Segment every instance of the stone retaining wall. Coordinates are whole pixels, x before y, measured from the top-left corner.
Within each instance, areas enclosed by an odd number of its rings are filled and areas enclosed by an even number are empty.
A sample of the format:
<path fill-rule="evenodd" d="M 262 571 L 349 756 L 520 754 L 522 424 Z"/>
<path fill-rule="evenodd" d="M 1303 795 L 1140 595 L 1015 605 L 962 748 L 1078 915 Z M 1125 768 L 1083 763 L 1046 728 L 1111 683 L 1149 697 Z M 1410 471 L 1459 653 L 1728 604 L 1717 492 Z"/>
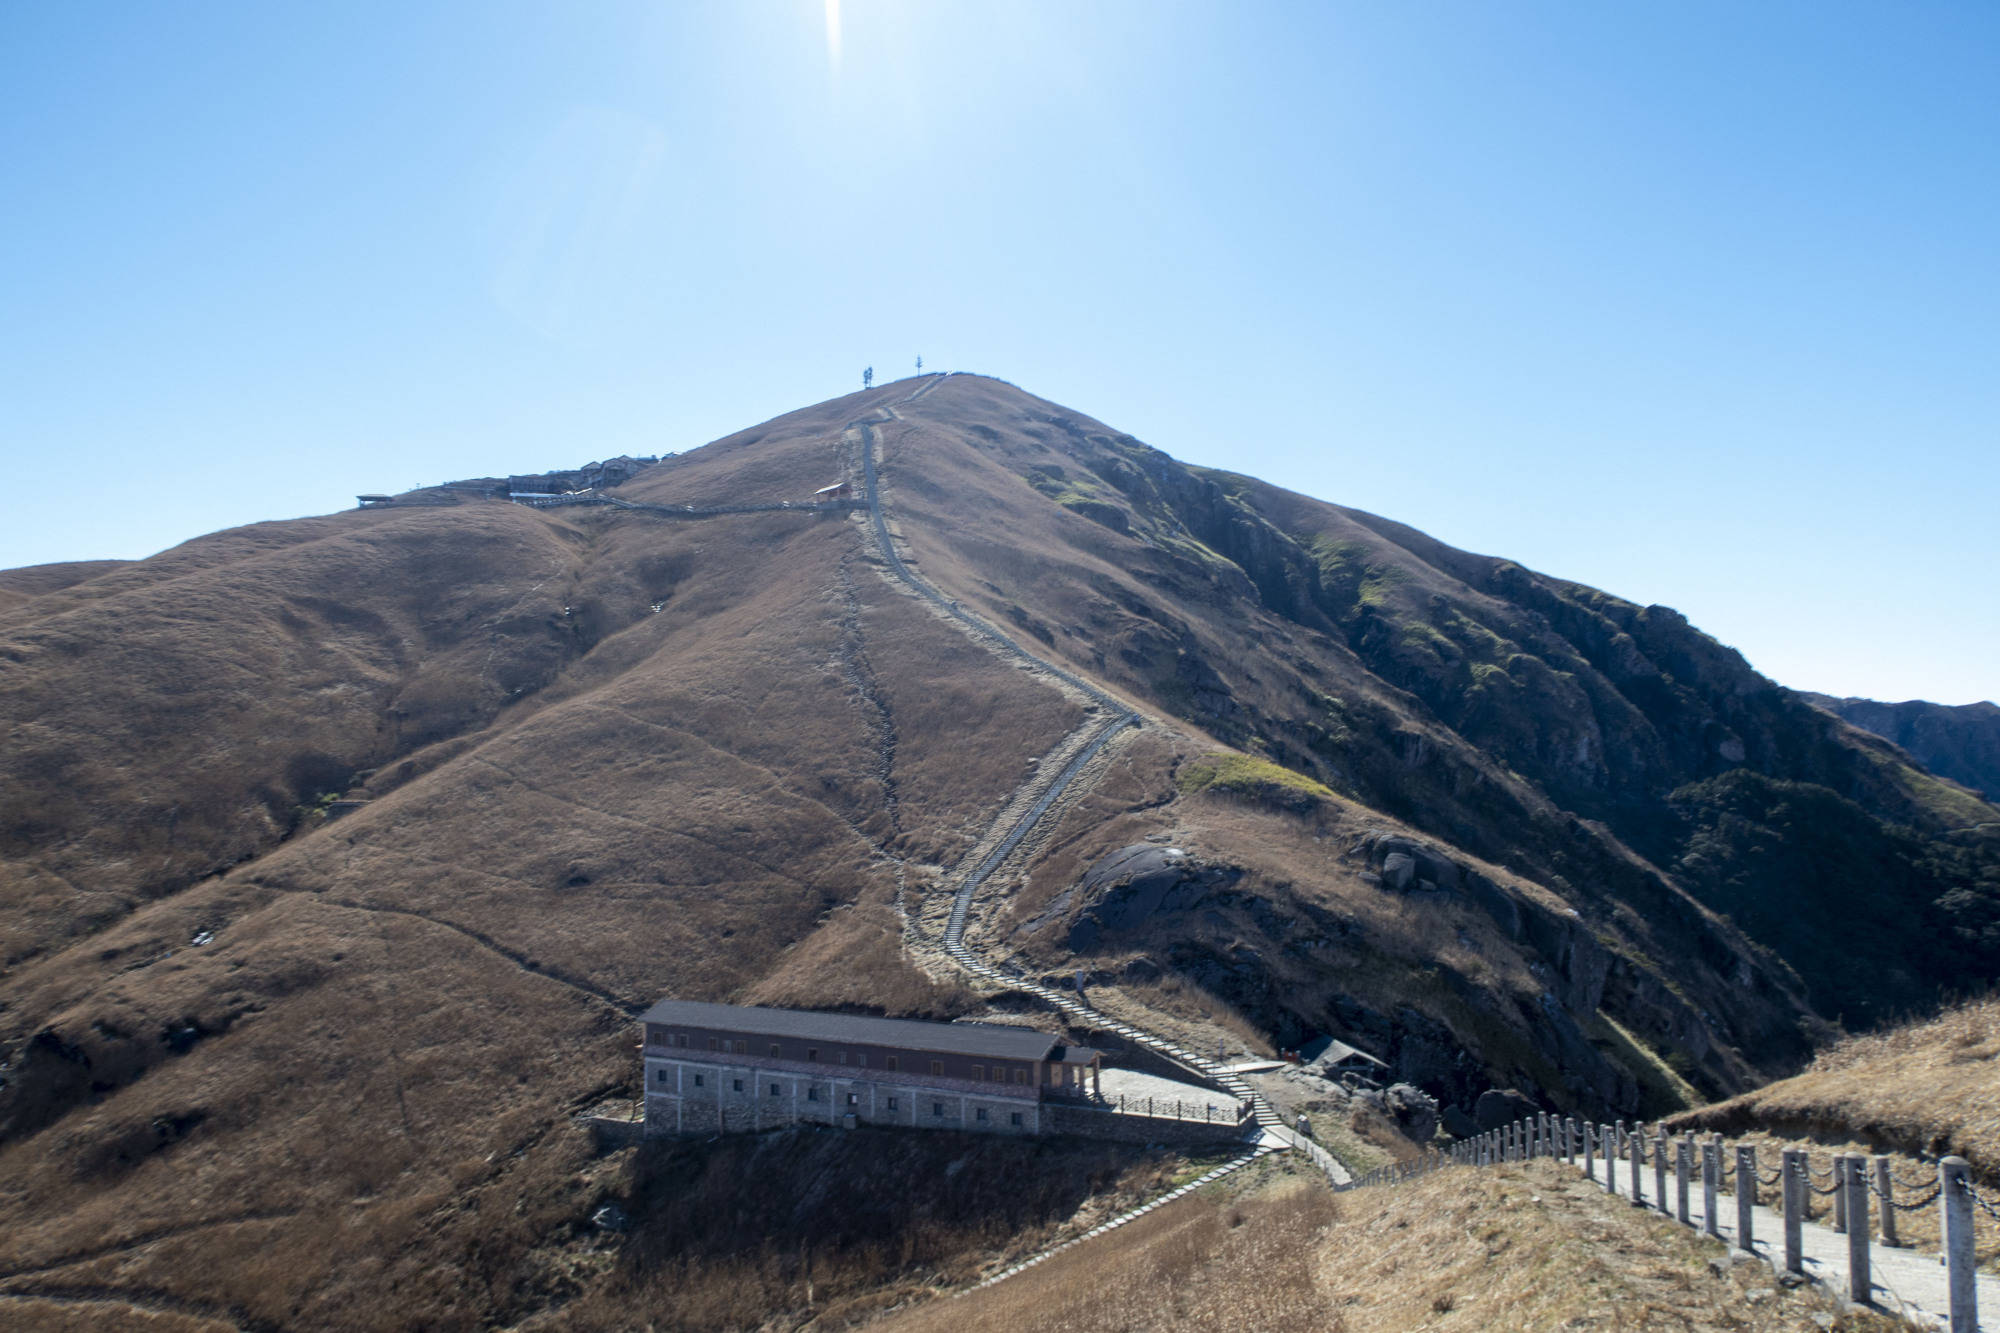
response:
<path fill-rule="evenodd" d="M 1092 1107 L 1045 1103 L 1043 1107 L 1044 1132 L 1135 1143 L 1187 1145 L 1238 1142 L 1254 1122 L 1239 1122 L 1219 1109 L 1215 1121 L 1123 1113 Z"/>

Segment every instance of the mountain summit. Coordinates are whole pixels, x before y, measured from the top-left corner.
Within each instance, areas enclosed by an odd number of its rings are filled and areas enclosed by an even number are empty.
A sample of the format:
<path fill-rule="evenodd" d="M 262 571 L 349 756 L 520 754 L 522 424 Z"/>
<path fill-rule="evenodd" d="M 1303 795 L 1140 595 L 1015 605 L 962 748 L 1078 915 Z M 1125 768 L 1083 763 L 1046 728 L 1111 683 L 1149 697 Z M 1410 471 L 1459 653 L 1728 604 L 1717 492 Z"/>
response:
<path fill-rule="evenodd" d="M 387 1291 L 408 1324 L 523 1320 L 591 1283 L 573 1231 L 603 1194 L 569 1117 L 635 1087 L 632 1016 L 662 996 L 943 1018 L 1019 1007 L 1019 997 L 969 989 L 940 946 L 950 877 L 1104 692 L 1140 714 L 977 903 L 968 936 L 1027 975 L 1074 978 L 1211 1041 L 1218 1029 L 1279 1049 L 1337 1036 L 1451 1106 L 1503 1087 L 1566 1110 L 1644 1116 L 1789 1072 L 1824 1038 L 2000 975 L 2000 809 L 1754 671 L 1679 615 L 1444 545 L 1398 523 L 1178 460 L 999 380 L 956 374 L 902 381 L 798 411 L 538 509 L 451 487 L 342 514 L 224 531 L 145 560 L 0 573 L 0 1235 L 5 1273 L 65 1272 L 64 1286 L 165 1290 L 244 1325 L 369 1325 Z M 882 537 L 965 617 L 950 616 L 890 578 L 867 505 L 813 497 L 840 483 L 881 503 Z M 970 620 L 1015 639 L 1055 671 L 997 655 Z"/>

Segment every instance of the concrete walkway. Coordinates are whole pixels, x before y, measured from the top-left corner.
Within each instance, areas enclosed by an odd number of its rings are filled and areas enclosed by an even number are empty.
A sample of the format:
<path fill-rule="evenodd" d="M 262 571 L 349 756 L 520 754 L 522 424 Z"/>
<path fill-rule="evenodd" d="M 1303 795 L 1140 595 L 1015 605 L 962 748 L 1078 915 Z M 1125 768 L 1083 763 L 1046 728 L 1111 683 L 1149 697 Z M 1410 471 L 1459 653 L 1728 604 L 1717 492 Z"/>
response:
<path fill-rule="evenodd" d="M 1886 1247 L 1876 1239 L 1869 1248 L 1872 1304 L 1926 1327 L 1948 1328 L 1948 1299 L 1945 1268 L 1939 1258 L 1907 1249 Z M 1802 1224 L 1802 1251 L 1804 1272 L 1840 1294 L 1848 1290 L 1848 1237 L 1818 1222 Z M 1784 1257 L 1783 1216 L 1760 1204 L 1752 1207 L 1752 1252 L 1781 1271 Z M 1982 1273 L 1977 1278 L 1981 1330 L 2000 1333 L 2000 1277 Z M 1677 1190 L 1671 1161 L 1666 1178 L 1666 1200 L 1656 1197 L 1656 1177 L 1649 1151 L 1647 1165 L 1641 1173 L 1641 1192 L 1646 1205 L 1676 1216 Z M 1734 1194 L 1718 1192 L 1716 1230 L 1734 1251 L 1739 1249 Z M 1689 1190 L 1689 1218 L 1695 1230 L 1705 1229 L 1704 1198 L 1697 1165 Z M 1616 1177 L 1619 1196 L 1631 1199 L 1630 1156 L 1618 1161 Z M 1601 1186 L 1605 1179 L 1605 1161 L 1595 1162 L 1595 1178 Z M 1760 1197 L 1776 1197 L 1777 1187 L 1759 1185 Z"/>
<path fill-rule="evenodd" d="M 1099 1076 L 1101 1089 L 1105 1098 L 1115 1104 L 1121 1096 L 1133 1103 L 1141 1103 L 1150 1098 L 1163 1109 L 1179 1102 L 1197 1111 L 1204 1106 L 1213 1106 L 1219 1111 L 1227 1108 L 1233 1115 L 1235 1099 L 1207 1087 L 1129 1068 L 1105 1067 Z"/>

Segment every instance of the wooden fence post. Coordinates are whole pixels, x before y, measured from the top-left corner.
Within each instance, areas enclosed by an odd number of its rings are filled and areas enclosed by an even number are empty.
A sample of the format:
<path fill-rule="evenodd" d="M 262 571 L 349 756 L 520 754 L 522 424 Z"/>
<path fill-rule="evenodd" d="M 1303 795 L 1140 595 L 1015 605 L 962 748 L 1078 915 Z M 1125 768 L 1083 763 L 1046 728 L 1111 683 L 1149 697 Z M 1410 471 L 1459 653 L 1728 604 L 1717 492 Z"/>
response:
<path fill-rule="evenodd" d="M 1656 1135 L 1654 1142 L 1654 1152 L 1655 1202 L 1659 1210 L 1665 1215 L 1669 1210 L 1667 1188 L 1667 1135 L 1663 1132 Z"/>
<path fill-rule="evenodd" d="M 1712 1237 L 1720 1238 L 1717 1216 L 1720 1168 L 1720 1140 L 1718 1135 L 1701 1144 L 1701 1163 L 1704 1206 L 1704 1217 L 1703 1230 Z"/>
<path fill-rule="evenodd" d="M 1841 1182 L 1846 1200 L 1849 1270 L 1849 1298 L 1857 1304 L 1867 1304 L 1872 1287 L 1869 1249 L 1870 1233 L 1865 1158 L 1857 1154 L 1842 1156 L 1844 1171 Z"/>
<path fill-rule="evenodd" d="M 1900 1246 L 1893 1192 L 1893 1170 L 1891 1159 L 1885 1155 L 1876 1155 L 1873 1160 L 1876 1191 L 1880 1201 L 1880 1231 L 1882 1244 L 1891 1247 Z"/>
<path fill-rule="evenodd" d="M 1565 1160 L 1570 1164 L 1574 1164 L 1576 1159 L 1577 1145 L 1577 1132 L 1578 1126 L 1575 1117 L 1571 1116 L 1564 1119 L 1563 1135 L 1565 1144 Z"/>
<path fill-rule="evenodd" d="M 1739 1249 L 1754 1254 L 1754 1208 L 1756 1204 L 1758 1179 L 1754 1146 L 1739 1144 L 1735 1151 L 1736 1180 L 1737 1244 Z"/>
<path fill-rule="evenodd" d="M 1587 1120 L 1582 1127 L 1582 1145 L 1584 1173 L 1587 1179 L 1595 1181 L 1595 1137 L 1592 1125 Z"/>
<path fill-rule="evenodd" d="M 1939 1165 L 1941 1223 L 1949 1297 L 1949 1326 L 1952 1333 L 1978 1333 L 1978 1318 L 1973 1226 L 1974 1222 L 1973 1205 L 1966 1158 L 1948 1155 Z"/>
<path fill-rule="evenodd" d="M 1635 1206 L 1644 1207 L 1643 1183 L 1645 1146 L 1644 1122 L 1635 1123 L 1629 1146 L 1630 1172 L 1630 1201 Z"/>
<path fill-rule="evenodd" d="M 1619 1140 L 1613 1126 L 1606 1125 L 1603 1132 L 1604 1142 L 1604 1157 L 1606 1173 L 1605 1188 L 1608 1193 L 1615 1195 L 1617 1191 L 1617 1167 L 1619 1147 Z"/>
<path fill-rule="evenodd" d="M 1806 1173 L 1805 1153 L 1795 1149 L 1783 1150 L 1781 1170 L 1782 1200 L 1784 1231 L 1784 1270 L 1798 1275 L 1803 1272 L 1802 1231 L 1809 1180 Z"/>

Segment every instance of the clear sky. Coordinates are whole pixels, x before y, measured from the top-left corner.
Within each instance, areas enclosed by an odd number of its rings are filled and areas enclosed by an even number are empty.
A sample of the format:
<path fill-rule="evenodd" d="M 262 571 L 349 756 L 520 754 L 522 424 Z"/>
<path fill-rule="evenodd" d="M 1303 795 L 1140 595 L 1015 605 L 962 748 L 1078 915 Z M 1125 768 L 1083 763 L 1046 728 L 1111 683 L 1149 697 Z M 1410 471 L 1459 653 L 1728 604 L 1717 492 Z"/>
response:
<path fill-rule="evenodd" d="M 1784 684 L 1836 693 L 1960 702 L 2000 696 L 2000 5 L 1969 3 L 1140 3 L 747 0 L 719 3 L 140 3 L 0 6 L 0 438 L 10 486 L 0 565 L 149 553 L 217 527 L 345 507 L 355 493 L 687 447 L 878 378 L 925 367 L 997 374 L 1195 462 L 1231 467 L 1640 601 L 1672 604 Z"/>

